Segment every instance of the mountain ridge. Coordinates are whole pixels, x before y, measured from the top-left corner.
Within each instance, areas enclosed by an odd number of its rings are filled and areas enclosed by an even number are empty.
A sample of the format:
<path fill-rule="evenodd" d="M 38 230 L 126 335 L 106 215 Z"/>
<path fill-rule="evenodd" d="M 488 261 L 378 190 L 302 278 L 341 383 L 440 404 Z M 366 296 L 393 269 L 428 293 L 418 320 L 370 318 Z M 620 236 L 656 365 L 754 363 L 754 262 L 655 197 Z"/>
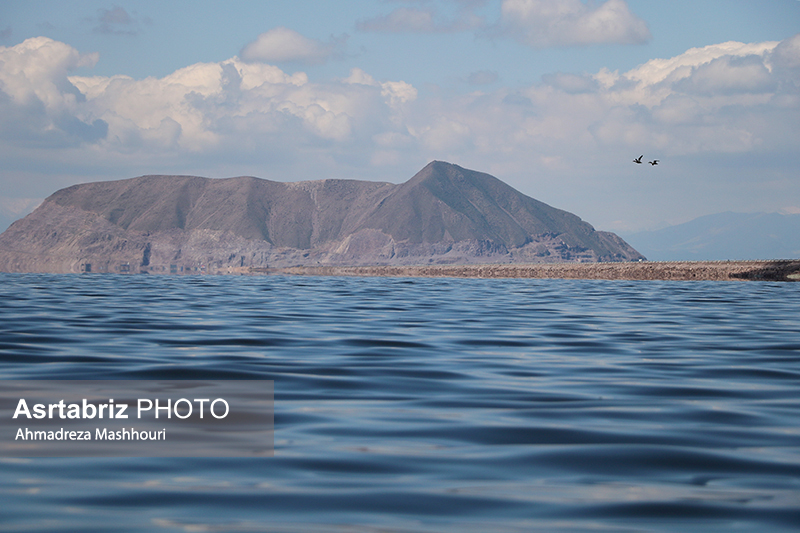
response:
<path fill-rule="evenodd" d="M 652 260 L 751 260 L 775 258 L 800 258 L 800 214 L 762 213 L 738 213 L 729 211 L 702 216 L 684 223 L 657 230 L 625 234 L 625 239 Z"/>
<path fill-rule="evenodd" d="M 54 192 L 41 206 L 0 235 L 0 270 L 74 272 L 93 264 L 93 271 L 153 271 L 211 269 L 328 264 L 426 264 L 588 261 L 628 261 L 644 258 L 614 233 L 599 232 L 576 216 L 524 195 L 493 176 L 435 160 L 399 186 L 385 182 L 333 179 L 286 183 L 247 176 L 217 179 L 188 176 L 149 175 L 122 180 L 79 184 Z"/>

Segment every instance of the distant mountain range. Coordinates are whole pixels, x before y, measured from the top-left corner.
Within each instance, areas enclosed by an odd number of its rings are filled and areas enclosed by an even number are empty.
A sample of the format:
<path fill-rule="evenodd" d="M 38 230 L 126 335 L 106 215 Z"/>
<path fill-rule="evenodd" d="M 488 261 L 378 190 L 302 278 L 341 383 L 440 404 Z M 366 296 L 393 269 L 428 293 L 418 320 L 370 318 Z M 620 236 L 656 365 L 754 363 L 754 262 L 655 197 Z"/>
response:
<path fill-rule="evenodd" d="M 527 197 L 493 176 L 435 160 L 404 184 L 336 179 L 288 183 L 246 177 L 215 179 L 187 176 L 145 176 L 126 180 L 80 184 L 55 192 L 27 217 L 14 223 L 0 237 L 0 271 L 76 272 L 90 268 L 93 272 L 129 272 L 234 271 L 256 267 L 333 264 L 348 265 L 630 261 L 644 258 L 615 234 L 598 231 L 575 215 Z"/>
<path fill-rule="evenodd" d="M 700 217 L 685 223 L 654 231 L 624 234 L 625 240 L 652 261 L 699 260 L 775 259 L 791 259 L 800 257 L 800 215 L 786 215 L 775 213 L 742 213 L 725 212 Z"/>

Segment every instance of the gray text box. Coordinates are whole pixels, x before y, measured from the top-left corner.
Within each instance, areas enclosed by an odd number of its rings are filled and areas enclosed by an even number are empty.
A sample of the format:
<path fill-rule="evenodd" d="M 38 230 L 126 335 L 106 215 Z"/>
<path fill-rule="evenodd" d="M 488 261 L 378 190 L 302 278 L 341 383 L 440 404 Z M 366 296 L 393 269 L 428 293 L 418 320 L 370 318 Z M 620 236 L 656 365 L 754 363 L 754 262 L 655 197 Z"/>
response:
<path fill-rule="evenodd" d="M 242 457 L 273 456 L 273 416 L 274 382 L 266 380 L 213 380 L 193 381 L 171 380 L 1 380 L 0 385 L 0 457 Z"/>

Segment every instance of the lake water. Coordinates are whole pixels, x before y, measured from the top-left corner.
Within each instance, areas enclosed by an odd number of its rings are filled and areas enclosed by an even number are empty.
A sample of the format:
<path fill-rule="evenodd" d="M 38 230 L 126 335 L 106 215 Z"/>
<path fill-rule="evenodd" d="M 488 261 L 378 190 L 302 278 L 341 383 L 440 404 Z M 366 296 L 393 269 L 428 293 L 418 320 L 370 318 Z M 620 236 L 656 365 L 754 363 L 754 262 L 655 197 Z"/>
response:
<path fill-rule="evenodd" d="M 252 459 L 119 458 L 115 459 L 0 459 L 0 531 L 86 532 L 97 531 L 395 532 L 618 531 L 791 531 L 800 524 L 800 284 L 749 282 L 662 282 L 376 278 L 53 275 L 0 275 L 0 379 L 274 379 L 275 401 L 275 457 Z"/>

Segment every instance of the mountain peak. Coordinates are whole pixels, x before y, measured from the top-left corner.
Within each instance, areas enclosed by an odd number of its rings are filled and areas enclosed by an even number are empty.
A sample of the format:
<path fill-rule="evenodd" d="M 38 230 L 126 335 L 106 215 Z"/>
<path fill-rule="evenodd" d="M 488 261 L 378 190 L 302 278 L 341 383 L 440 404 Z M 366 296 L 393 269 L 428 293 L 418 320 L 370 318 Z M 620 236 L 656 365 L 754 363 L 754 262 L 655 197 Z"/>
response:
<path fill-rule="evenodd" d="M 210 265 L 228 268 L 325 264 L 397 264 L 530 262 L 635 260 L 643 257 L 613 234 L 599 232 L 576 216 L 526 196 L 493 176 L 441 161 L 432 161 L 404 184 L 339 179 L 286 183 L 249 177 L 214 179 L 185 176 L 147 176 L 126 180 L 80 184 L 56 192 L 29 216 L 13 224 L 0 238 L 0 270 L 74 272 L 84 263 L 94 264 L 94 271 L 113 271 L 124 263 L 152 272 L 178 265 Z"/>

